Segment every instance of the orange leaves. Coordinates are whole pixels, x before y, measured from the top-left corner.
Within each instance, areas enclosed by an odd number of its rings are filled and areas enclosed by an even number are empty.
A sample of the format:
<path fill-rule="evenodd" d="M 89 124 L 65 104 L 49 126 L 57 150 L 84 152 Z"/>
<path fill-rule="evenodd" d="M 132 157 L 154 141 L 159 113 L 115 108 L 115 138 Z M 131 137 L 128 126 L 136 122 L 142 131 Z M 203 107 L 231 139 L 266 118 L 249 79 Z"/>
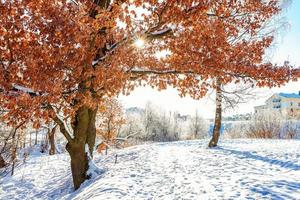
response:
<path fill-rule="evenodd" d="M 290 65 L 282 68 L 268 64 L 263 64 L 265 49 L 269 47 L 273 40 L 272 35 L 262 35 L 259 31 L 268 20 L 279 12 L 278 1 L 265 1 L 239 0 L 235 1 L 221 0 L 212 1 L 208 0 L 162 1 L 150 0 L 128 1 L 115 1 L 107 8 L 102 5 L 92 5 L 91 1 L 79 1 L 81 6 L 61 0 L 48 1 L 32 0 L 21 1 L 6 1 L 0 5 L 0 47 L 1 51 L 0 76 L 0 96 L 1 106 L 10 110 L 11 120 L 16 116 L 20 118 L 28 118 L 33 117 L 47 119 L 51 114 L 45 107 L 50 104 L 55 105 L 66 115 L 71 115 L 83 104 L 89 107 L 96 107 L 107 97 L 114 97 L 122 91 L 127 94 L 137 85 L 146 83 L 159 89 L 166 89 L 169 85 L 178 88 L 182 96 L 189 95 L 195 98 L 202 98 L 206 93 L 207 89 L 214 86 L 204 81 L 219 77 L 224 84 L 237 80 L 252 82 L 256 80 L 259 86 L 272 86 L 281 84 L 300 75 L 298 71 L 285 76 L 290 72 Z M 37 92 L 36 96 L 25 94 L 21 91 L 11 94 L 15 83 Z M 138 36 L 144 36 L 146 44 L 143 48 L 137 49 L 131 42 Z M 158 58 L 156 53 L 164 51 L 169 53 Z"/>
<path fill-rule="evenodd" d="M 0 8 L 1 15 L 0 22 L 1 26 L 0 30 L 5 32 L 5 37 L 0 36 L 1 60 L 0 69 L 1 73 L 0 88 L 5 91 L 0 94 L 1 106 L 8 109 L 12 120 L 24 119 L 28 120 L 31 118 L 39 119 L 48 118 L 47 110 L 44 109 L 45 105 L 52 103 L 60 103 L 63 98 L 69 101 L 74 101 L 74 96 L 69 100 L 73 93 L 67 93 L 75 89 L 80 73 L 82 67 L 88 56 L 86 50 L 88 42 L 87 38 L 90 32 L 88 25 L 82 26 L 80 18 L 80 12 L 75 15 L 73 8 L 69 7 L 61 7 L 61 1 L 48 2 L 42 1 L 5 1 Z M 14 91 L 14 83 L 40 93 L 34 96 L 29 94 L 25 91 Z M 80 43 L 80 48 L 77 47 L 76 43 Z M 10 15 L 11 10 L 16 10 Z"/>
<path fill-rule="evenodd" d="M 115 138 L 117 137 L 118 132 L 123 124 L 125 123 L 125 120 L 123 114 L 123 109 L 117 100 L 112 98 L 108 98 L 100 104 L 100 105 L 97 116 L 97 135 L 103 140 L 107 143 L 110 143 L 115 142 Z"/>

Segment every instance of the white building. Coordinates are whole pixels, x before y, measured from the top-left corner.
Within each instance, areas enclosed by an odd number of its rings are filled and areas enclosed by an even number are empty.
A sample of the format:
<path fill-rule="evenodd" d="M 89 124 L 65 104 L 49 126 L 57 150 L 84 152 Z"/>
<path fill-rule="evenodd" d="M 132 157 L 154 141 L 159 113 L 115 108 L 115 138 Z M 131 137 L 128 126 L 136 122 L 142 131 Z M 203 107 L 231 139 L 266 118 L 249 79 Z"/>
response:
<path fill-rule="evenodd" d="M 266 100 L 265 105 L 262 105 L 254 107 L 255 111 L 255 114 L 258 115 L 266 113 L 270 113 L 274 112 L 275 113 L 279 113 L 283 118 L 288 119 L 300 119 L 300 91 L 299 94 L 291 93 L 293 94 L 285 93 L 278 93 L 274 94 L 269 98 Z"/>

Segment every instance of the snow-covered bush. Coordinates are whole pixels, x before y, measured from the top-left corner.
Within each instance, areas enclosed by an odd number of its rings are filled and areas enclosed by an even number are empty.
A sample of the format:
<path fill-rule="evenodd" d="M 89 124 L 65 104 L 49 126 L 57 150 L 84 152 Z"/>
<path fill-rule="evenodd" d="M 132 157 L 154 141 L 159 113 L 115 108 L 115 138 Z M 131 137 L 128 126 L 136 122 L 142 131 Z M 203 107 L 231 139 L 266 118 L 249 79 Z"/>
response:
<path fill-rule="evenodd" d="M 246 135 L 251 138 L 281 138 L 280 134 L 281 130 L 282 120 L 280 116 L 275 114 L 276 113 L 263 113 L 265 114 L 255 116 L 255 117 L 249 124 L 249 126 Z"/>
<path fill-rule="evenodd" d="M 283 123 L 282 132 L 283 138 L 288 139 L 295 139 L 299 138 L 300 134 L 300 122 L 298 121 L 287 121 Z"/>
<path fill-rule="evenodd" d="M 253 120 L 251 121 L 247 130 L 247 136 L 253 138 L 266 138 L 287 139 L 291 139 L 296 138 L 300 128 L 298 123 L 300 122 L 285 119 L 284 120 L 280 114 L 281 113 L 270 112 L 272 113 L 266 113 L 259 115 L 255 116 Z"/>
<path fill-rule="evenodd" d="M 224 134 L 223 137 L 226 138 L 230 139 L 243 138 L 247 137 L 247 131 L 249 127 L 249 122 L 245 122 L 247 123 L 233 123 L 229 126 L 226 126 L 224 130 Z"/>

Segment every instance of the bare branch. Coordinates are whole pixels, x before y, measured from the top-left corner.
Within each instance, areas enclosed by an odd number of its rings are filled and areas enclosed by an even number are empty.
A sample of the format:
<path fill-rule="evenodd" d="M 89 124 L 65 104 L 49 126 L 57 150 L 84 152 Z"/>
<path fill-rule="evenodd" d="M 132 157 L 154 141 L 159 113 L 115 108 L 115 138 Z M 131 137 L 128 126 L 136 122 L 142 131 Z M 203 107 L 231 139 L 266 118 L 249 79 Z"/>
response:
<path fill-rule="evenodd" d="M 68 142 L 72 143 L 73 141 L 73 137 L 72 139 L 71 135 L 68 130 L 65 123 L 58 115 L 54 108 L 50 105 L 47 107 L 49 108 L 55 112 L 55 116 L 53 117 L 52 118 L 57 125 L 58 123 L 60 130 L 60 132 L 64 135 Z"/>

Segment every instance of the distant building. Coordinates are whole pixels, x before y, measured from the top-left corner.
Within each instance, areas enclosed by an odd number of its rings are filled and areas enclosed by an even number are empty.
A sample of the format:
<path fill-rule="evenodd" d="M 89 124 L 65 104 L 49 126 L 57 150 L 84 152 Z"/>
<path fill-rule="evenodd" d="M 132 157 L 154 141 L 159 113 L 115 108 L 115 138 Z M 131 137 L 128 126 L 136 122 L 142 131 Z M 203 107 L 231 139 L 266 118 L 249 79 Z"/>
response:
<path fill-rule="evenodd" d="M 273 94 L 270 98 L 266 100 L 265 105 L 262 105 L 254 107 L 255 111 L 255 114 L 258 115 L 266 113 L 270 113 L 274 112 L 275 113 L 279 113 L 283 118 L 290 119 L 300 119 L 300 90 L 298 94 L 292 93 L 293 94 L 283 93 L 279 93 Z"/>

